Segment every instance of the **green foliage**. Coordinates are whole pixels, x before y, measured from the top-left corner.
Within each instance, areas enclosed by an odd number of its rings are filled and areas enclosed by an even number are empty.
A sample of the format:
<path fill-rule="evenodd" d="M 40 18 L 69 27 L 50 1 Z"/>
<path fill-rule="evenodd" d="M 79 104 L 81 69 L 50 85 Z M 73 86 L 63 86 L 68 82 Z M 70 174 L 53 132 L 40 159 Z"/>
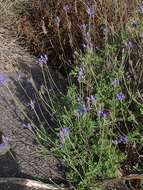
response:
<path fill-rule="evenodd" d="M 84 51 L 77 51 L 76 47 L 72 47 L 72 55 L 75 60 L 75 66 L 69 75 L 70 81 L 65 94 L 60 93 L 52 94 L 48 91 L 48 100 L 43 101 L 46 95 L 41 95 L 40 97 L 44 103 L 47 102 L 45 107 L 49 106 L 51 112 L 54 116 L 55 126 L 48 134 L 46 130 L 40 136 L 43 145 L 51 149 L 52 153 L 60 158 L 64 161 L 66 168 L 66 178 L 73 186 L 76 190 L 84 190 L 89 189 L 94 190 L 103 188 L 98 187 L 98 182 L 102 179 L 118 177 L 121 168 L 125 175 L 131 172 L 140 172 L 142 169 L 141 161 L 138 163 L 139 156 L 143 151 L 142 139 L 143 131 L 142 122 L 143 118 L 142 91 L 141 93 L 142 79 L 141 66 L 143 61 L 141 55 L 142 52 L 141 43 L 137 43 L 139 38 L 139 30 L 141 23 L 134 29 L 132 34 L 128 27 L 121 27 L 118 33 L 110 35 L 106 39 L 106 34 L 103 35 L 104 42 L 99 49 L 93 48 L 95 42 L 92 38 L 93 30 L 91 33 L 86 31 L 86 36 L 83 35 L 84 31 L 80 31 L 85 38 L 82 42 L 86 42 Z M 133 155 L 137 156 L 137 160 L 132 161 Z M 92 23 L 88 22 L 88 26 L 91 30 Z M 56 31 L 60 33 L 60 26 Z M 60 48 L 63 46 L 61 42 Z M 45 67 L 42 65 L 42 69 Z M 103 23 L 107 25 L 108 23 Z M 104 29 L 109 29 L 105 27 Z"/>
<path fill-rule="evenodd" d="M 69 137 L 65 137 L 64 145 L 60 150 L 60 142 L 58 138 L 58 143 L 56 143 L 57 147 L 52 148 L 52 151 L 57 154 L 64 159 L 67 167 L 67 179 L 73 183 L 78 189 L 94 189 L 95 187 L 97 178 L 100 177 L 104 178 L 109 177 L 113 177 L 117 176 L 118 169 L 120 168 L 120 164 L 125 157 L 117 148 L 113 145 L 112 140 L 115 135 L 114 130 L 117 126 L 116 125 L 117 121 L 124 121 L 124 117 L 129 114 L 126 109 L 128 105 L 128 99 L 120 101 L 116 99 L 116 94 L 122 90 L 122 84 L 120 85 L 118 84 L 112 85 L 113 80 L 118 79 L 122 80 L 123 68 L 117 64 L 115 64 L 109 69 L 104 70 L 105 64 L 105 58 L 106 54 L 105 53 L 101 55 L 89 54 L 82 55 L 80 59 L 80 65 L 83 69 L 84 75 L 83 79 L 79 82 L 78 86 L 72 85 L 68 88 L 67 95 L 61 98 L 62 106 L 63 110 L 56 111 L 59 113 L 58 120 L 63 129 L 68 127 L 70 129 L 70 133 Z M 104 108 L 106 112 L 106 118 L 98 116 L 98 112 Z M 87 98 L 91 95 L 95 96 L 95 100 L 87 103 Z M 77 67 L 73 73 L 72 71 L 72 77 L 77 77 L 78 68 Z M 80 108 L 84 105 L 88 107 L 88 111 L 82 112 L 82 107 L 80 111 Z M 79 103 L 77 97 L 80 97 Z"/>
<path fill-rule="evenodd" d="M 90 189 L 98 189 L 96 182 L 97 182 L 99 178 L 105 179 L 107 178 L 118 177 L 118 172 L 127 158 L 128 160 L 127 144 L 131 146 L 134 144 L 136 147 L 136 151 L 142 151 L 142 146 L 141 127 L 142 125 L 139 118 L 142 114 L 142 106 L 133 88 L 131 88 L 130 83 L 126 78 L 126 73 L 127 71 L 125 67 L 126 59 L 121 60 L 128 55 L 127 51 L 125 50 L 121 57 L 118 57 L 118 49 L 120 49 L 119 45 L 112 43 L 106 45 L 105 49 L 101 52 L 97 53 L 88 52 L 85 54 L 78 57 L 79 64 L 71 74 L 71 81 L 74 81 L 78 79 L 78 83 L 73 82 L 68 88 L 66 95 L 60 98 L 59 102 L 62 102 L 62 110 L 57 110 L 57 117 L 60 124 L 58 130 L 62 128 L 68 128 L 70 132 L 69 135 L 64 137 L 64 143 L 61 148 L 61 143 L 60 138 L 56 140 L 56 146 L 52 147 L 52 151 L 63 159 L 67 168 L 66 177 L 73 185 L 77 189 L 81 190 Z M 134 166 L 129 166 L 132 171 L 141 171 L 141 165 L 136 163 Z M 129 138 L 121 142 L 119 139 L 122 136 Z M 88 100 L 91 95 L 93 99 Z M 123 61 L 123 64 L 119 64 Z"/>

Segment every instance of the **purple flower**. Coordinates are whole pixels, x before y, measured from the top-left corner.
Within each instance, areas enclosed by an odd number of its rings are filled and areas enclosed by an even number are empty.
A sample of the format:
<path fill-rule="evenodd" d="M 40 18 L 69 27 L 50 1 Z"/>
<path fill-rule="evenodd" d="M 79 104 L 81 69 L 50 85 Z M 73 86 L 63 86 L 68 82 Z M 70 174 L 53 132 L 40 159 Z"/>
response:
<path fill-rule="evenodd" d="M 79 83 L 83 78 L 84 76 L 84 73 L 83 68 L 80 67 L 78 68 L 77 79 Z"/>
<path fill-rule="evenodd" d="M 69 128 L 61 128 L 58 134 L 59 137 L 63 139 L 63 138 L 68 137 L 69 137 L 69 134 L 70 132 Z"/>
<path fill-rule="evenodd" d="M 112 140 L 112 143 L 116 145 L 121 144 L 121 143 L 126 144 L 128 141 L 128 136 L 126 135 L 122 136 L 118 136 L 113 139 L 115 140 Z"/>
<path fill-rule="evenodd" d="M 107 27 L 103 25 L 104 26 L 101 26 L 100 30 L 104 36 L 108 31 Z"/>
<path fill-rule="evenodd" d="M 0 155 L 2 155 L 9 151 L 10 150 L 10 146 L 8 140 L 8 138 L 2 135 L 2 142 L 0 144 Z"/>
<path fill-rule="evenodd" d="M 83 1 L 83 3 L 85 6 L 86 11 L 89 17 L 93 17 L 95 13 L 96 5 L 96 1 L 94 1 L 94 6 L 93 4 L 90 8 L 89 6 L 87 2 L 88 1 Z"/>
<path fill-rule="evenodd" d="M 131 26 L 134 28 L 136 28 L 138 26 L 138 22 L 135 20 L 131 22 Z"/>
<path fill-rule="evenodd" d="M 61 147 L 63 147 L 64 146 L 65 138 L 69 137 L 70 132 L 69 128 L 61 128 L 58 134 L 57 135 L 60 139 L 61 143 Z"/>
<path fill-rule="evenodd" d="M 119 85 L 119 80 L 117 79 L 115 79 L 111 81 L 111 85 L 115 87 Z"/>
<path fill-rule="evenodd" d="M 81 26 L 80 24 L 80 29 L 84 31 L 86 31 L 88 27 L 88 24 L 82 24 Z"/>
<path fill-rule="evenodd" d="M 28 124 L 22 124 L 21 128 L 22 127 L 24 129 L 32 130 L 32 127 L 30 123 L 26 123 Z"/>
<path fill-rule="evenodd" d="M 6 79 L 6 77 L 4 75 L 0 74 L 0 85 L 3 85 Z"/>
<path fill-rule="evenodd" d="M 71 5 L 66 4 L 63 8 L 64 9 L 66 13 L 70 11 L 71 9 Z"/>
<path fill-rule="evenodd" d="M 133 43 L 129 40 L 125 42 L 124 43 L 124 47 L 128 50 L 132 49 L 133 47 Z"/>
<path fill-rule="evenodd" d="M 46 64 L 48 60 L 48 56 L 45 54 L 46 55 L 41 55 L 36 62 L 37 64 L 41 65 Z"/>
<path fill-rule="evenodd" d="M 86 104 L 83 105 L 78 105 L 78 107 L 75 112 L 75 115 L 79 117 L 82 116 L 90 110 L 84 105 Z"/>
<path fill-rule="evenodd" d="M 58 28 L 60 24 L 60 22 L 61 21 L 59 17 L 59 16 L 56 16 L 54 20 L 57 26 Z"/>
<path fill-rule="evenodd" d="M 94 46 L 90 41 L 89 39 L 87 44 L 82 44 L 82 46 L 85 50 L 93 52 L 93 49 L 95 49 Z M 86 37 L 86 39 L 87 39 L 87 38 Z"/>
<path fill-rule="evenodd" d="M 141 14 L 143 14 L 143 4 L 140 4 L 138 7 L 138 12 Z"/>
<path fill-rule="evenodd" d="M 98 117 L 101 118 L 105 119 L 107 116 L 107 112 L 104 110 L 99 110 L 97 113 Z"/>
<path fill-rule="evenodd" d="M 81 97 L 79 96 L 77 96 L 77 102 L 80 103 L 81 99 Z"/>
<path fill-rule="evenodd" d="M 86 6 L 86 11 L 89 17 L 90 17 L 94 16 L 95 10 L 93 8 L 87 7 Z"/>
<path fill-rule="evenodd" d="M 3 135 L 2 136 L 2 144 L 1 142 L 0 147 L 2 147 L 8 144 L 8 138 Z"/>
<path fill-rule="evenodd" d="M 88 46 L 84 43 L 82 44 L 82 48 L 87 49 Z"/>
<path fill-rule="evenodd" d="M 123 101 L 121 100 L 125 99 L 125 95 L 121 92 L 120 92 L 116 94 L 116 99 L 120 101 Z"/>

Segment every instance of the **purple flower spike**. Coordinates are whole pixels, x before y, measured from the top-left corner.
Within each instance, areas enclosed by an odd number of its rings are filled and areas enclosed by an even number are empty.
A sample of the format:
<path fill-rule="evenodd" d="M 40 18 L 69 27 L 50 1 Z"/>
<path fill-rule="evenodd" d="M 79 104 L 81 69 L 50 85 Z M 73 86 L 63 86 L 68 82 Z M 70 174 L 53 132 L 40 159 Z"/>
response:
<path fill-rule="evenodd" d="M 41 55 L 36 62 L 37 64 L 42 65 L 46 64 L 48 60 L 48 56 L 45 54 L 46 55 Z"/>
<path fill-rule="evenodd" d="M 116 99 L 120 101 L 123 101 L 121 100 L 125 99 L 125 95 L 121 92 L 120 92 L 116 95 Z"/>
<path fill-rule="evenodd" d="M 69 128 L 61 128 L 59 133 L 59 137 L 62 138 L 68 137 L 69 136 L 69 132 L 70 132 Z"/>
<path fill-rule="evenodd" d="M 59 17 L 59 16 L 56 16 L 54 20 L 57 26 L 58 28 L 60 24 L 60 22 L 61 21 Z"/>
<path fill-rule="evenodd" d="M 135 20 L 131 22 L 131 26 L 134 28 L 136 28 L 138 26 L 138 22 Z"/>
<path fill-rule="evenodd" d="M 4 75 L 0 74 L 0 85 L 3 85 L 6 79 Z"/>
<path fill-rule="evenodd" d="M 1 142 L 0 147 L 2 147 L 8 144 L 8 138 L 2 135 L 2 144 Z"/>
<path fill-rule="evenodd" d="M 66 13 L 70 11 L 71 9 L 71 5 L 66 4 L 63 8 L 64 9 Z"/>
<path fill-rule="evenodd" d="M 78 68 L 77 79 L 79 83 L 83 78 L 84 76 L 84 73 L 83 68 L 80 67 Z"/>
<path fill-rule="evenodd" d="M 0 144 L 0 155 L 4 154 L 10 150 L 10 146 L 8 140 L 8 138 L 2 135 L 2 142 Z"/>
<path fill-rule="evenodd" d="M 80 103 L 81 99 L 81 97 L 79 96 L 77 96 L 77 102 Z"/>
<path fill-rule="evenodd" d="M 86 31 L 88 29 L 88 25 L 86 24 L 82 24 L 81 26 L 80 24 L 80 29 L 84 31 Z"/>
<path fill-rule="evenodd" d="M 132 49 L 133 48 L 133 44 L 130 40 L 125 42 L 124 43 L 124 47 L 128 50 Z"/>
<path fill-rule="evenodd" d="M 87 49 L 88 46 L 84 43 L 82 44 L 82 48 Z"/>
<path fill-rule="evenodd" d="M 32 127 L 30 123 L 26 123 L 28 124 L 22 124 L 21 128 L 22 127 L 24 129 L 32 130 Z"/>
<path fill-rule="evenodd" d="M 61 128 L 58 134 L 56 135 L 60 138 L 61 146 L 62 148 L 64 145 L 65 138 L 69 137 L 70 132 L 69 128 Z"/>
<path fill-rule="evenodd" d="M 89 7 L 86 8 L 87 13 L 89 16 L 90 17 L 94 16 L 94 11 L 95 13 L 94 9 L 93 9 Z"/>
<path fill-rule="evenodd" d="M 128 136 L 126 135 L 122 137 L 122 143 L 125 144 L 128 142 Z"/>
<path fill-rule="evenodd" d="M 93 17 L 95 13 L 96 5 L 97 5 L 95 0 L 94 2 L 95 3 L 91 6 L 88 5 L 88 1 L 83 1 L 83 3 L 85 7 L 87 13 L 89 17 Z"/>
<path fill-rule="evenodd" d="M 75 115 L 78 117 L 82 116 L 90 110 L 84 105 L 79 105 L 79 106 L 75 112 Z"/>
<path fill-rule="evenodd" d="M 143 14 L 143 4 L 140 4 L 138 8 L 138 12 L 141 14 Z"/>
<path fill-rule="evenodd" d="M 105 119 L 107 116 L 107 112 L 104 110 L 99 110 L 97 113 L 98 117 L 101 118 Z"/>
<path fill-rule="evenodd" d="M 104 36 L 108 31 L 108 30 L 106 26 L 102 25 L 100 29 L 101 32 Z"/>
<path fill-rule="evenodd" d="M 126 135 L 122 136 L 118 136 L 113 139 L 115 140 L 112 140 L 112 143 L 116 145 L 123 143 L 121 144 L 127 144 L 128 140 L 128 136 Z"/>

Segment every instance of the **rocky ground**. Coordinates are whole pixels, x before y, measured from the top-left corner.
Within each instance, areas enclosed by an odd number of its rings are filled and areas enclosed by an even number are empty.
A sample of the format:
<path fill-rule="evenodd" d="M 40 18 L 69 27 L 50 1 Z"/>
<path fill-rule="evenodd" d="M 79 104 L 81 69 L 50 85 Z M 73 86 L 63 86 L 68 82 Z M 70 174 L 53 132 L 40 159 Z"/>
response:
<path fill-rule="evenodd" d="M 38 66 L 33 68 L 34 58 L 32 57 L 20 47 L 15 39 L 12 40 L 7 30 L 8 29 L 0 28 L 0 38 L 1 42 L 0 49 L 0 74 L 4 75 L 6 79 L 5 84 L 0 86 L 0 131 L 8 138 L 11 149 L 11 151 L 3 155 L 0 155 L 0 177 L 12 177 L 12 176 L 29 178 L 34 179 L 39 179 L 46 182 L 54 182 L 60 184 L 64 182 L 64 178 L 62 168 L 60 161 L 52 156 L 41 156 L 38 152 L 40 145 L 36 143 L 34 134 L 28 130 L 21 127 L 24 121 L 22 119 L 22 115 L 19 110 L 16 106 L 11 95 L 8 90 L 6 86 L 10 88 L 13 94 L 19 98 L 23 98 L 23 90 L 21 92 L 17 82 L 26 82 L 31 72 L 37 79 L 39 71 Z M 60 76 L 54 70 L 54 76 L 56 80 L 60 84 L 61 80 Z M 26 89 L 31 91 L 32 94 L 32 89 Z M 1 190 L 5 190 L 1 187 L 0 188 Z"/>

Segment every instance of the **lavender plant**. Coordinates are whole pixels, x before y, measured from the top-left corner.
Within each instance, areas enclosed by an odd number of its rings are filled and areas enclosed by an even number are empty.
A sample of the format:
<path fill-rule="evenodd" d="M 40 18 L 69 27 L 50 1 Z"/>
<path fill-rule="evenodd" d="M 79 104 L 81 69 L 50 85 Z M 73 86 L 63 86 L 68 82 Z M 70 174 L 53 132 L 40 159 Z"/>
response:
<path fill-rule="evenodd" d="M 136 151 L 137 155 L 142 154 L 143 146 L 142 144 L 143 140 L 142 119 L 143 112 L 142 99 L 142 91 L 140 87 L 142 83 L 141 65 L 143 60 L 141 55 L 142 51 L 142 46 L 140 33 L 143 29 L 141 22 L 135 20 L 130 25 L 134 32 L 125 27 L 117 33 L 110 33 L 111 27 L 108 22 L 102 23 L 100 30 L 103 36 L 103 42 L 101 47 L 96 46 L 93 39 L 93 26 L 92 19 L 94 19 L 96 12 L 96 1 L 91 5 L 86 1 L 82 1 L 88 18 L 86 23 L 81 23 L 80 28 L 82 34 L 84 51 L 73 49 L 75 62 L 75 66 L 69 74 L 69 83 L 65 93 L 61 93 L 59 89 L 55 92 L 47 87 L 48 80 L 45 76 L 48 72 L 47 62 L 49 61 L 48 56 L 44 54 L 39 57 L 36 63 L 42 68 L 41 76 L 43 79 L 43 84 L 38 90 L 33 80 L 30 81 L 35 91 L 35 101 L 29 99 L 30 110 L 35 114 L 36 122 L 32 121 L 29 117 L 25 116 L 29 121 L 21 127 L 35 132 L 42 146 L 49 150 L 64 161 L 66 168 L 66 178 L 71 184 L 73 189 L 82 190 L 96 190 L 99 181 L 108 178 L 119 177 L 119 171 L 123 170 L 123 175 L 127 175 L 131 172 L 136 172 L 141 171 L 143 167 L 140 162 L 136 161 L 134 165 L 125 165 L 130 156 L 129 146 Z M 70 30 L 70 21 L 68 15 L 72 8 L 66 4 L 64 8 L 69 24 L 69 37 L 72 48 L 72 33 Z M 60 40 L 60 28 L 61 20 L 58 16 L 54 18 Z M 54 127 L 51 127 L 48 121 L 47 112 L 54 123 Z M 140 16 L 142 12 L 142 5 L 138 9 Z M 62 48 L 62 41 L 60 41 L 60 48 Z M 135 76 L 137 80 L 131 81 Z M 40 109 L 36 109 L 36 103 Z M 0 79 L 3 84 L 3 78 Z"/>
<path fill-rule="evenodd" d="M 135 82 L 131 87 L 131 82 L 129 78 L 126 79 L 126 76 L 128 61 L 133 58 L 131 56 L 135 41 L 135 38 L 129 37 L 129 33 L 126 31 L 121 33 L 120 39 L 118 38 L 113 40 L 114 42 L 108 43 L 106 42 L 105 47 L 100 51 L 96 50 L 89 51 L 89 46 L 86 46 L 86 53 L 78 56 L 79 65 L 71 73 L 71 77 L 73 82 L 68 88 L 67 94 L 59 100 L 60 105 L 56 114 L 57 120 L 61 126 L 69 130 L 68 137 L 64 142 L 64 146 L 60 149 L 60 138 L 55 141 L 56 146 L 52 147 L 52 151 L 63 159 L 67 168 L 66 176 L 75 188 L 80 190 L 89 189 L 98 189 L 96 182 L 99 178 L 104 179 L 112 177 L 118 177 L 118 172 L 121 169 L 125 169 L 124 163 L 129 156 L 127 152 L 128 146 L 132 146 L 134 142 L 138 148 L 142 145 L 136 144 L 141 132 L 140 127 L 142 125 L 138 119 L 139 116 L 138 107 L 142 107 L 138 100 L 138 96 L 134 90 L 137 88 Z M 134 170 L 135 167 L 130 165 L 129 168 L 133 171 L 140 171 L 141 165 Z M 117 53 L 122 52 L 122 57 Z M 135 110 L 131 109 L 133 104 Z"/>

